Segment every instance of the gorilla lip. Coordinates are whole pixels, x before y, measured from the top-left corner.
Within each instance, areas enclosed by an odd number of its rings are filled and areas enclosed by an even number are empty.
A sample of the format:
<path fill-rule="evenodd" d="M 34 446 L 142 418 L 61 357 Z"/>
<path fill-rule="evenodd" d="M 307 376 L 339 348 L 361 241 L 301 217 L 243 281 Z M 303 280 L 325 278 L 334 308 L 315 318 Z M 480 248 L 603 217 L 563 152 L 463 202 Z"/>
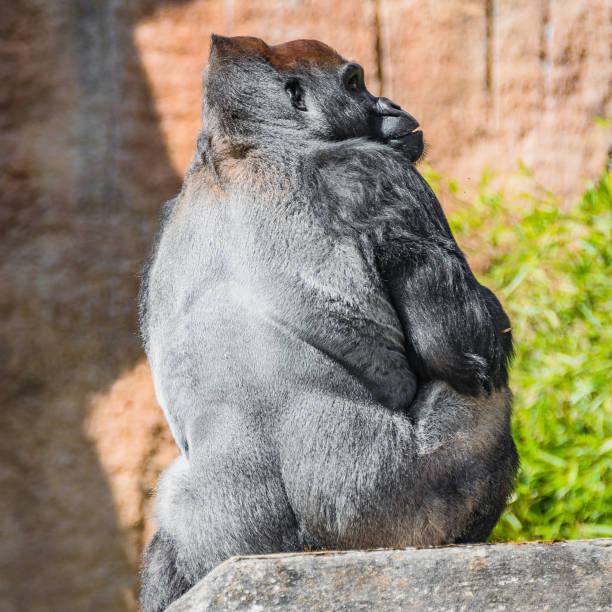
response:
<path fill-rule="evenodd" d="M 419 133 L 419 122 L 407 113 L 403 111 L 399 111 L 395 115 L 382 115 L 380 118 L 380 130 L 385 140 L 397 140 Z"/>
<path fill-rule="evenodd" d="M 405 132 L 390 136 L 385 142 L 395 142 L 402 141 L 409 142 L 423 137 L 423 130 L 415 128 L 413 131 Z"/>
<path fill-rule="evenodd" d="M 421 129 L 415 128 L 414 130 L 392 137 L 392 139 L 400 139 L 404 138 L 408 136 L 414 136 L 423 133 Z"/>

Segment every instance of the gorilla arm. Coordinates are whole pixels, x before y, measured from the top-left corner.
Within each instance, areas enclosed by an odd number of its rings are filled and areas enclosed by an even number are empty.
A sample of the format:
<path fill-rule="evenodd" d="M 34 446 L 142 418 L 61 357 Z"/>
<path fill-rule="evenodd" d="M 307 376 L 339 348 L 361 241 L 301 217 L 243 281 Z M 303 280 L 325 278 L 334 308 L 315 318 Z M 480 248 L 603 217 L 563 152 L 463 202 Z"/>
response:
<path fill-rule="evenodd" d="M 508 321 L 494 295 L 478 284 L 456 244 L 437 200 L 415 169 L 388 146 L 362 139 L 354 139 L 320 147 L 304 171 L 331 232 L 349 232 L 375 249 L 377 267 L 401 320 L 410 365 L 420 376 L 418 393 L 407 412 L 392 410 L 351 392 L 348 380 L 343 395 L 320 396 L 315 390 L 296 397 L 279 422 L 280 462 L 286 491 L 305 545 L 336 546 L 340 548 L 436 544 L 485 540 L 501 513 L 514 478 L 518 458 L 510 432 L 511 395 L 506 386 L 506 360 L 511 350 Z M 486 398 L 481 390 L 490 390 Z"/>
<path fill-rule="evenodd" d="M 407 189 L 401 203 L 406 221 L 403 225 L 396 225 L 390 240 L 393 244 L 383 245 L 381 262 L 392 299 L 401 320 L 408 346 L 409 361 L 422 380 L 442 379 L 460 393 L 476 396 L 483 392 L 487 394 L 507 384 L 507 363 L 512 353 L 510 322 L 494 294 L 476 280 L 463 254 L 457 245 L 444 218 L 444 223 L 412 223 L 415 218 L 443 218 L 443 212 L 435 196 L 413 167 L 410 173 L 410 183 L 416 187 Z"/>
<path fill-rule="evenodd" d="M 319 183 L 323 201 L 329 201 L 332 214 L 340 219 L 339 227 L 351 227 L 354 232 L 369 234 L 374 245 L 379 271 L 386 285 L 403 327 L 409 363 L 422 381 L 443 380 L 459 393 L 477 396 L 507 384 L 507 362 L 512 353 L 510 323 L 495 295 L 477 282 L 464 256 L 455 241 L 438 200 L 415 168 L 399 153 L 384 145 L 355 138 L 320 149 L 315 162 L 321 167 Z"/>

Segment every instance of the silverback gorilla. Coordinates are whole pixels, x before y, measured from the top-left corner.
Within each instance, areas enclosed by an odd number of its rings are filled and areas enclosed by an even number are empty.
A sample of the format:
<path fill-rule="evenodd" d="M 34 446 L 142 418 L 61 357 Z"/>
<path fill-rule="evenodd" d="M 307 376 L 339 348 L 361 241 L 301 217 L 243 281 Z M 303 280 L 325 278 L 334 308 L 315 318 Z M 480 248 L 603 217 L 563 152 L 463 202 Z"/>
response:
<path fill-rule="evenodd" d="M 145 551 L 142 600 L 144 610 L 161 610 L 228 556 L 322 548 L 396 547 L 485 540 L 499 517 L 512 486 L 518 458 L 510 431 L 511 395 L 507 386 L 507 364 L 512 351 L 510 324 L 496 297 L 476 280 L 455 241 L 437 199 L 413 165 L 424 149 L 417 121 L 389 99 L 373 97 L 365 88 L 362 68 L 318 41 L 302 40 L 270 47 L 258 38 L 213 36 L 208 66 L 204 73 L 203 121 L 194 156 L 179 195 L 164 206 L 161 227 L 143 274 L 140 303 L 141 327 L 159 401 L 181 454 L 160 479 L 157 501 L 158 530 Z"/>

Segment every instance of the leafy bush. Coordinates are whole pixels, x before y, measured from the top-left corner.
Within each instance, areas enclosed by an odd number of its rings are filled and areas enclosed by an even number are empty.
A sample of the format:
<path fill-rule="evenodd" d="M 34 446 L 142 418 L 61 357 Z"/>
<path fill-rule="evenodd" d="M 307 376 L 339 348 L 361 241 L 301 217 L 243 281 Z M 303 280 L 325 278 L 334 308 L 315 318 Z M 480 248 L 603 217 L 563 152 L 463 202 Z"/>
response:
<path fill-rule="evenodd" d="M 612 236 L 612 174 L 605 172 L 598 183 L 590 185 L 580 202 L 566 213 L 552 194 L 537 188 L 535 193 L 506 197 L 503 191 L 493 191 L 485 175 L 478 198 L 468 204 L 456 198 L 449 219 L 458 242 L 481 271 L 478 278 L 499 296 L 512 322 L 516 353 L 509 378 L 515 396 L 513 430 L 521 461 L 516 491 L 490 539 L 496 541 L 612 536 Z M 425 173 L 435 189 L 456 193 L 457 187 L 429 171 Z"/>

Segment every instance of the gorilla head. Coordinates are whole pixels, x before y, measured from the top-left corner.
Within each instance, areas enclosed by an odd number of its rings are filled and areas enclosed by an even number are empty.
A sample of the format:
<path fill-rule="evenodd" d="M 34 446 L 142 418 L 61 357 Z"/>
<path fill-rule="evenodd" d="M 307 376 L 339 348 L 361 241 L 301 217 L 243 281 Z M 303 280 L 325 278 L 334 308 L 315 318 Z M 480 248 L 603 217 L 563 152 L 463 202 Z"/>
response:
<path fill-rule="evenodd" d="M 300 141 L 317 140 L 337 141 L 349 138 L 364 137 L 389 144 L 402 152 L 409 161 L 416 162 L 423 153 L 423 135 L 416 120 L 389 99 L 372 95 L 365 86 L 363 69 L 360 65 L 346 60 L 325 44 L 312 40 L 300 40 L 272 46 L 254 37 L 227 38 L 213 35 L 209 64 L 204 77 L 204 116 L 207 123 L 218 121 L 222 132 L 230 137 L 234 144 L 249 148 L 281 143 L 295 144 Z"/>

